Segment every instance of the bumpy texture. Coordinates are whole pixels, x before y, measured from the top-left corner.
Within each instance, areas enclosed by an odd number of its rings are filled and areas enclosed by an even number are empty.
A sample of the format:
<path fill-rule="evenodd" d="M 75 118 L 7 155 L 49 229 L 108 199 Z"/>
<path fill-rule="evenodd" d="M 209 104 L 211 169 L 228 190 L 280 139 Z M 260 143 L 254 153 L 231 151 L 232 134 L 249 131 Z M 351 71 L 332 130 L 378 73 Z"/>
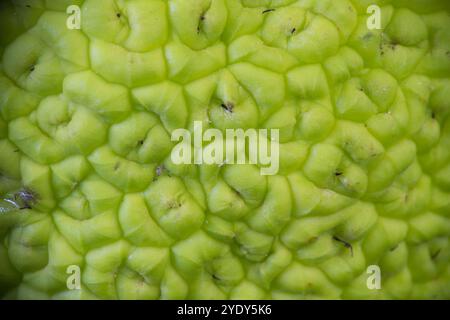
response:
<path fill-rule="evenodd" d="M 17 0 L 0 3 L 1 72 L 0 77 L 0 240 L 0 294 L 7 298 L 198 299 L 207 298 L 303 299 L 366 298 L 450 298 L 450 11 L 447 0 L 299 0 Z M 170 159 L 170 133 L 177 128 L 191 128 L 194 120 L 202 120 L 205 128 L 280 128 L 280 172 L 273 176 L 261 176 L 257 165 L 174 165 Z M 368 30 L 366 8 L 374 3 L 381 7 L 381 30 Z M 81 8 L 81 30 L 68 30 L 66 8 L 73 3 Z M 66 283 L 70 264 L 81 268 L 81 290 L 68 290 Z M 369 265 L 381 267 L 381 290 L 370 290 L 366 284 Z"/>

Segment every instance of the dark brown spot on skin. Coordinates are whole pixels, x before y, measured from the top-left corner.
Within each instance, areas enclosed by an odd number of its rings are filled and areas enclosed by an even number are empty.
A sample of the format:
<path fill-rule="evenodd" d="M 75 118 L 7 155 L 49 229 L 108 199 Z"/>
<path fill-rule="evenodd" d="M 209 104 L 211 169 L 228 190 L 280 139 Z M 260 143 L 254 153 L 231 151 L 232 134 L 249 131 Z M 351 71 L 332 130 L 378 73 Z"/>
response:
<path fill-rule="evenodd" d="M 263 11 L 262 10 L 262 14 L 264 14 L 275 11 L 277 9 L 270 8 L 272 9 L 267 9 Z"/>
<path fill-rule="evenodd" d="M 381 35 L 381 40 L 379 45 L 380 55 L 384 55 L 384 48 L 383 39 L 383 35 Z"/>
<path fill-rule="evenodd" d="M 391 248 L 390 249 L 391 252 L 397 249 L 398 245 L 395 246 Z"/>
<path fill-rule="evenodd" d="M 33 72 L 35 70 L 35 66 L 33 66 L 35 65 L 31 66 L 29 70 L 31 71 L 29 72 Z"/>
<path fill-rule="evenodd" d="M 221 279 L 217 276 L 214 274 L 212 274 L 212 278 L 215 280 L 216 280 L 220 281 Z"/>
<path fill-rule="evenodd" d="M 39 197 L 37 193 L 36 193 L 30 189 L 26 188 L 23 189 L 14 194 L 14 202 L 18 204 L 20 204 L 19 209 L 22 210 L 28 209 L 32 209 L 32 205 L 36 203 Z"/>
<path fill-rule="evenodd" d="M 294 34 L 296 32 L 296 28 L 294 28 L 291 30 L 291 34 Z"/>
<path fill-rule="evenodd" d="M 202 14 L 199 19 L 199 22 L 197 26 L 197 34 L 199 34 L 201 30 L 201 26 L 205 19 L 205 18 L 204 14 Z"/>
<path fill-rule="evenodd" d="M 121 18 L 121 13 L 116 13 L 116 17 L 119 18 Z"/>
<path fill-rule="evenodd" d="M 335 174 L 335 176 L 341 176 L 343 173 L 340 171 L 336 171 Z"/>
<path fill-rule="evenodd" d="M 170 201 L 168 204 L 168 208 L 171 209 L 180 208 L 181 206 L 181 204 L 176 201 Z"/>
<path fill-rule="evenodd" d="M 436 257 L 437 259 L 437 257 L 441 251 L 441 249 L 438 249 L 436 252 L 431 255 L 431 259 L 433 259 L 433 261 Z"/>
<path fill-rule="evenodd" d="M 353 248 L 351 244 L 335 236 L 333 236 L 333 238 L 334 240 L 339 242 L 343 244 L 346 248 L 350 249 L 351 256 L 353 257 Z"/>
<path fill-rule="evenodd" d="M 138 142 L 138 146 L 142 146 L 144 144 L 144 140 L 139 140 Z"/>
<path fill-rule="evenodd" d="M 229 103 L 223 103 L 222 102 L 221 107 L 224 109 L 228 112 L 232 113 L 233 111 L 234 106 L 233 104 L 228 102 Z"/>

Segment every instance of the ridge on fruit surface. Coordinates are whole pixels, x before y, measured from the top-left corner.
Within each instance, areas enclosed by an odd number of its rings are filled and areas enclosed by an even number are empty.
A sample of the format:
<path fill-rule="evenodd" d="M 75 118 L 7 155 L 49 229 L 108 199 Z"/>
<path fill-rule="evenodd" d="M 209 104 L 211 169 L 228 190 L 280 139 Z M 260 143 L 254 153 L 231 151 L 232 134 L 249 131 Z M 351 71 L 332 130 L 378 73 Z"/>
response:
<path fill-rule="evenodd" d="M 0 296 L 6 299 L 450 299 L 450 3 L 445 0 L 17 0 L 0 2 Z M 178 130 L 193 132 L 196 121 L 206 130 L 279 130 L 277 142 L 266 135 L 268 145 L 277 143 L 279 167 L 275 175 L 262 175 L 260 163 L 175 163 L 171 156 L 176 144 L 171 135 Z M 369 5 L 379 9 L 379 28 L 369 28 L 371 16 Z M 214 142 L 202 139 L 204 148 Z M 249 146 L 241 151 L 249 158 Z"/>

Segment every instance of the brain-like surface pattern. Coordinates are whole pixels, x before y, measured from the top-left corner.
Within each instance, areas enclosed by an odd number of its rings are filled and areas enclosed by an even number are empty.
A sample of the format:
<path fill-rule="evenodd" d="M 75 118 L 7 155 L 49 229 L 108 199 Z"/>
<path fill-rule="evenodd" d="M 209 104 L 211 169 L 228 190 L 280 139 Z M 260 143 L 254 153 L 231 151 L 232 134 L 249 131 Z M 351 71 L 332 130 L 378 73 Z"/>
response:
<path fill-rule="evenodd" d="M 0 193 L 3 197 L 0 214 L 0 293 L 7 298 L 198 299 L 223 298 L 281 299 L 330 298 L 450 298 L 450 16 L 447 1 L 289 0 L 20 0 L 0 3 Z M 178 128 L 192 129 L 194 120 L 202 121 L 205 128 L 264 128 L 280 130 L 280 169 L 277 175 L 262 176 L 256 164 L 176 165 L 171 161 L 171 132 Z M 367 29 L 367 7 L 375 2 L 381 9 L 381 29 Z M 81 29 L 68 29 L 66 7 L 75 4 L 81 9 Z M 68 266 L 80 266 L 82 290 L 70 290 L 67 286 Z M 381 268 L 381 290 L 371 290 L 367 285 L 369 265 Z"/>

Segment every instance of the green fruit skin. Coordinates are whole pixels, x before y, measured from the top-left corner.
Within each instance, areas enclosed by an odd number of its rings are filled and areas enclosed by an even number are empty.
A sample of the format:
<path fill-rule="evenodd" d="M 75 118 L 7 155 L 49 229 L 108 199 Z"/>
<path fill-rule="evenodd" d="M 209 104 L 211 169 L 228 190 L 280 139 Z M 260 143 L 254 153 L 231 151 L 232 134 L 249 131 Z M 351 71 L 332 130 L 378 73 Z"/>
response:
<path fill-rule="evenodd" d="M 445 0 L 379 0 L 126 0 L 40 0 L 32 1 L 2 1 L 0 5 L 0 297 L 7 299 L 450 299 L 450 3 Z M 279 129 L 279 170 L 275 175 L 261 176 L 259 164 L 175 164 L 169 156 L 175 145 L 170 134 L 181 127 L 192 131 L 194 121 L 201 121 L 204 129 Z M 380 9 L 380 29 L 369 29 L 367 8 L 375 3 Z M 79 7 L 80 29 L 68 29 L 68 5 Z M 381 273 L 380 288 L 369 286 L 374 265 Z M 70 287 L 76 275 L 79 287 Z"/>

